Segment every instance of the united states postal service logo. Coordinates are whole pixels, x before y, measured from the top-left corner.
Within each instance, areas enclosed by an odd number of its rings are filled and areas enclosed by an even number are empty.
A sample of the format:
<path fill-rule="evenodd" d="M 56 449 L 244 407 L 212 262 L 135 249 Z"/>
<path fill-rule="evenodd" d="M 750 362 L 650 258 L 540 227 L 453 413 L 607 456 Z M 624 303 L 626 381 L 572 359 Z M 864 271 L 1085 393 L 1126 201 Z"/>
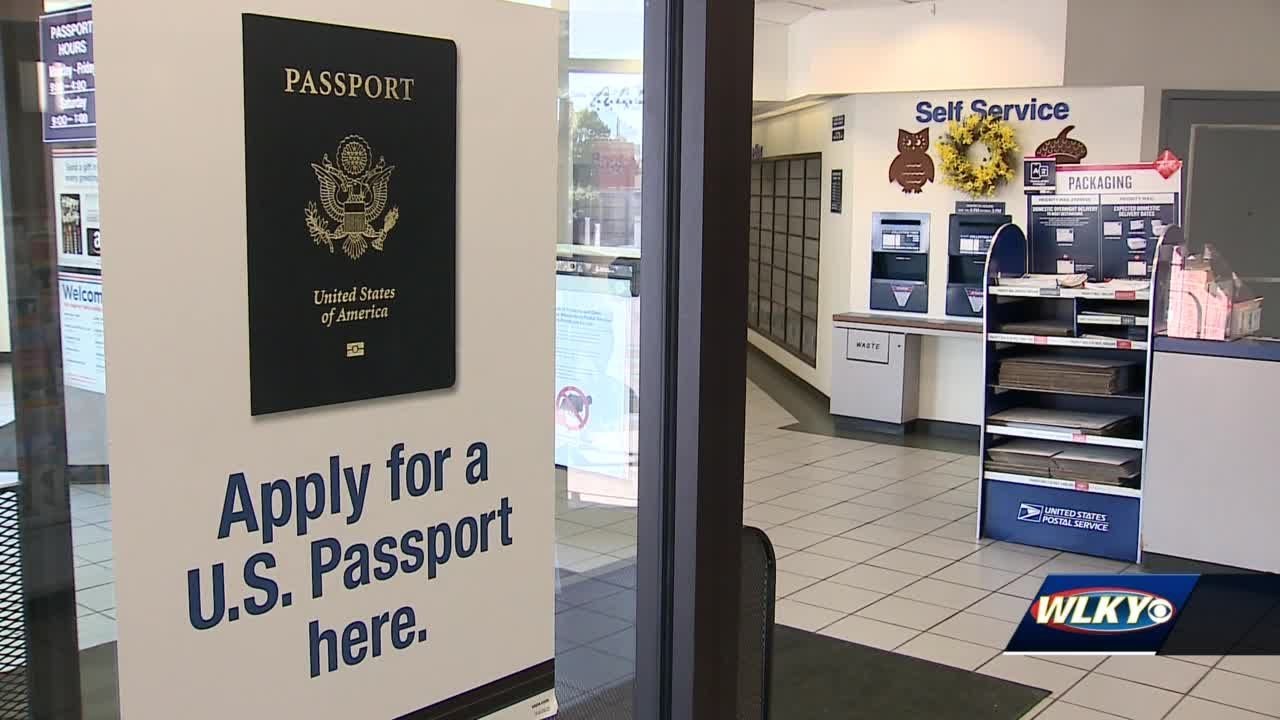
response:
<path fill-rule="evenodd" d="M 1027 503 L 1021 503 L 1018 512 L 1017 520 L 1025 522 L 1038 523 L 1042 522 L 1044 514 L 1044 506 Z"/>

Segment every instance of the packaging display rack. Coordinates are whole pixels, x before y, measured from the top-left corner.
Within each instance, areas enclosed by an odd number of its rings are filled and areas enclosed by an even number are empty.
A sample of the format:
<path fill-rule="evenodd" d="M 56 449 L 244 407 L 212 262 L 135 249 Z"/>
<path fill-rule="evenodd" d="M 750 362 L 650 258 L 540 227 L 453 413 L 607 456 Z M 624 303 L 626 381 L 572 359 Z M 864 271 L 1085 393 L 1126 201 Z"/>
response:
<path fill-rule="evenodd" d="M 1143 473 L 1128 483 L 1088 482 L 1055 476 L 1055 472 L 1015 472 L 990 460 L 989 450 L 1016 441 L 1051 454 L 1055 448 L 1106 448 L 1100 454 L 1133 451 L 1143 454 L 1139 466 L 1145 471 L 1153 297 L 1158 297 L 1154 275 L 1150 287 L 1136 290 L 1117 290 L 1092 284 L 1079 288 L 1000 286 L 999 277 L 1021 276 L 1031 267 L 1027 237 L 1019 227 L 1009 224 L 997 231 L 987 257 L 983 359 L 984 385 L 978 537 L 1133 562 L 1140 559 Z M 1062 386 L 1000 384 L 1000 363 L 1011 358 L 1034 361 L 1040 357 L 1069 362 L 1136 363 L 1135 377 L 1129 386 L 1115 393 L 1085 392 Z M 1132 417 L 1121 431 L 1103 434 L 1049 424 L 993 422 L 992 416 L 1014 409 L 1047 414 L 1082 413 L 1095 417 L 1108 415 Z M 1063 336 L 1001 332 L 1006 323 L 1049 322 L 1064 328 Z M 1172 227 L 1160 242 L 1176 242 L 1182 232 Z"/>

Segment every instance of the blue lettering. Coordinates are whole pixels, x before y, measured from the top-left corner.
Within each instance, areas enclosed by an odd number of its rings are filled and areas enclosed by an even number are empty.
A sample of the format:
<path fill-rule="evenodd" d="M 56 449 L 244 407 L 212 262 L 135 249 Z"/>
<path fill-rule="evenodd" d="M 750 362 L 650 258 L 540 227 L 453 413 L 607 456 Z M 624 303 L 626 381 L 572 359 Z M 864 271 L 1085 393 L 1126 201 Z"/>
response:
<path fill-rule="evenodd" d="M 488 480 L 488 472 L 487 468 L 488 450 L 485 442 L 475 442 L 468 448 L 467 455 L 469 461 L 466 471 L 466 477 L 468 484 L 474 485 Z"/>
<path fill-rule="evenodd" d="M 228 484 L 224 502 L 219 530 L 218 539 L 224 539 L 229 536 L 231 527 L 235 522 L 244 522 L 246 531 L 251 533 L 260 530 L 247 486 L 247 481 L 243 473 L 236 473 L 228 477 Z M 237 501 L 240 509 L 236 509 Z"/>
<path fill-rule="evenodd" d="M 370 566 L 369 547 L 363 543 L 357 543 L 346 550 L 344 558 L 348 565 L 344 575 L 344 585 L 349 591 L 370 583 Z"/>
<path fill-rule="evenodd" d="M 939 106 L 934 108 L 933 116 L 933 120 L 940 123 L 946 121 L 949 114 L 949 107 Z"/>
<path fill-rule="evenodd" d="M 367 627 L 363 621 L 354 621 L 346 626 L 343 633 L 342 654 L 344 663 L 348 665 L 357 665 L 365 659 L 367 652 L 362 646 L 368 639 Z"/>
<path fill-rule="evenodd" d="M 324 576 L 338 567 L 341 555 L 341 545 L 336 538 L 328 538 L 315 541 L 311 544 L 312 598 L 318 599 L 324 595 L 323 580 Z M 323 560 L 326 550 L 328 558 Z"/>
<path fill-rule="evenodd" d="M 430 490 L 431 474 L 431 457 L 425 453 L 416 453 L 408 460 L 407 477 L 407 488 L 410 495 L 414 497 L 420 497 Z"/>
<path fill-rule="evenodd" d="M 500 502 L 500 507 L 498 514 L 501 519 L 501 541 L 503 546 L 510 546 L 513 541 L 510 531 L 509 523 L 511 515 L 513 511 L 509 504 L 509 498 L 503 497 Z"/>
<path fill-rule="evenodd" d="M 475 553 L 478 542 L 478 526 L 475 518 L 469 516 L 462 519 L 458 524 L 456 534 L 456 555 L 461 558 L 468 558 Z M 469 542 L 465 539 L 469 536 Z"/>
<path fill-rule="evenodd" d="M 427 529 L 426 537 L 428 554 L 427 559 L 428 578 L 433 579 L 438 575 L 438 567 L 448 562 L 452 554 L 452 534 L 450 524 L 442 523 Z"/>
<path fill-rule="evenodd" d="M 369 478 L 371 468 L 370 464 L 366 463 L 361 466 L 361 473 L 358 482 L 355 476 L 354 469 L 350 467 L 344 468 L 344 473 L 348 491 L 351 496 L 353 505 L 352 511 L 346 520 L 346 524 L 351 525 L 359 521 L 362 517 L 368 490 Z"/>
<path fill-rule="evenodd" d="M 398 559 L 393 551 L 399 543 L 395 537 L 388 536 L 379 539 L 374 545 L 374 557 L 379 566 L 374 569 L 374 575 L 377 580 L 382 581 L 390 579 L 394 577 L 399 567 Z"/>
<path fill-rule="evenodd" d="M 1055 103 L 1053 110 L 1053 117 L 1057 120 L 1067 120 L 1070 114 L 1070 108 L 1068 104 L 1064 102 Z"/>
<path fill-rule="evenodd" d="M 243 575 L 246 586 L 253 590 L 257 590 L 265 593 L 265 598 L 260 602 L 254 597 L 245 598 L 244 605 L 245 611 L 254 616 L 264 614 L 276 606 L 279 596 L 278 584 L 274 580 L 259 573 L 257 568 L 260 564 L 266 569 L 274 569 L 277 564 L 276 558 L 270 553 L 263 552 L 254 555 L 246 562 Z"/>
<path fill-rule="evenodd" d="M 416 617 L 414 610 L 409 607 L 402 607 L 393 614 L 391 622 L 391 635 L 393 647 L 398 650 L 404 650 L 414 643 L 415 636 Z"/>
<path fill-rule="evenodd" d="M 416 614 L 412 608 L 405 606 L 393 612 L 386 612 L 370 617 L 368 621 L 356 620 L 345 625 L 340 635 L 332 629 L 322 629 L 318 620 L 310 621 L 308 628 L 310 677 L 315 678 L 325 672 L 335 672 L 341 667 L 352 667 L 360 664 L 367 659 L 381 657 L 387 639 L 394 650 L 404 650 L 417 643 L 427 641 L 427 630 L 416 628 Z"/>
<path fill-rule="evenodd" d="M 202 611 L 200 569 L 189 570 L 187 574 L 188 584 L 189 618 L 192 627 L 198 630 L 205 630 L 213 628 L 220 623 L 225 613 L 225 568 L 221 562 L 212 566 L 213 582 L 212 590 L 213 600 L 213 606 L 212 613 L 206 618 Z"/>
<path fill-rule="evenodd" d="M 321 671 L 319 657 L 322 642 L 325 646 L 327 661 L 327 672 L 335 672 L 338 668 L 337 645 L 336 633 L 332 630 L 320 631 L 319 621 L 313 621 L 309 623 L 310 671 L 310 678 L 319 677 Z"/>
<path fill-rule="evenodd" d="M 921 123 L 929 123 L 933 115 L 932 104 L 927 101 L 920 101 L 916 107 L 916 122 Z"/>
<path fill-rule="evenodd" d="M 971 106 L 973 112 L 981 117 L 985 117 L 988 113 L 988 102 L 982 99 L 975 99 Z"/>
<path fill-rule="evenodd" d="M 425 535 L 419 530 L 411 530 L 402 537 L 400 543 L 401 553 L 407 558 L 401 561 L 401 570 L 407 574 L 415 573 L 423 567 L 425 560 L 425 554 L 421 546 Z"/>
<path fill-rule="evenodd" d="M 264 544 L 270 544 L 274 539 L 274 529 L 286 527 L 292 518 L 293 510 L 293 496 L 292 487 L 286 480 L 278 479 L 268 484 L 264 484 L 261 488 L 261 502 L 264 515 L 262 531 Z M 273 502 L 275 498 L 279 499 L 279 511 L 276 510 L 277 503 Z"/>
<path fill-rule="evenodd" d="M 401 496 L 401 488 L 400 484 L 401 476 L 401 469 L 404 463 L 403 453 L 405 446 L 403 443 L 398 443 L 391 449 L 391 453 L 386 465 L 390 472 L 391 496 L 392 501 L 398 501 Z"/>
<path fill-rule="evenodd" d="M 308 532 L 308 522 L 319 519 L 324 515 L 326 501 L 323 475 L 315 473 L 297 477 L 298 489 L 298 536 L 305 536 Z"/>

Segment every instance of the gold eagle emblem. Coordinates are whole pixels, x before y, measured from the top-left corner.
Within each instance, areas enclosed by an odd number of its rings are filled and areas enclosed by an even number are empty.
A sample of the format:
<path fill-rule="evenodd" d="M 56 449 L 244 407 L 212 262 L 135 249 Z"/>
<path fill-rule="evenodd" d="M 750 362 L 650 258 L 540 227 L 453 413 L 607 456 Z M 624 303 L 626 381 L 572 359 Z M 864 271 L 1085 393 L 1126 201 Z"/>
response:
<path fill-rule="evenodd" d="M 343 251 L 352 261 L 361 258 L 370 248 L 382 252 L 387 237 L 397 224 L 399 216 L 398 206 L 387 211 L 381 229 L 375 225 L 387 208 L 390 178 L 395 168 L 381 157 L 373 164 L 373 153 L 368 141 L 357 135 L 348 135 L 337 145 L 335 165 L 326 153 L 321 163 L 311 163 L 320 187 L 320 203 L 329 219 L 337 224 L 332 225 L 321 216 L 316 201 L 308 203 L 305 213 L 308 231 L 315 244 L 326 246 L 331 253 L 335 252 L 335 243 L 340 243 Z"/>

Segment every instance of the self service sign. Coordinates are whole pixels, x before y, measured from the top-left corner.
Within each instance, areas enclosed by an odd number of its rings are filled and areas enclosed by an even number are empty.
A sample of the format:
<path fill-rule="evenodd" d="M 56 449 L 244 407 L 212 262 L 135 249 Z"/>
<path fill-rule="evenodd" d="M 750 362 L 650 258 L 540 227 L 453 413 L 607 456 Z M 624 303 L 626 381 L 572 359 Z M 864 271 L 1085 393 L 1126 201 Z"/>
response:
<path fill-rule="evenodd" d="M 81 8 L 42 16 L 40 20 L 41 42 L 41 54 L 44 70 L 42 97 L 43 105 L 43 138 L 45 142 L 93 141 L 96 136 L 96 93 L 92 8 Z"/>

